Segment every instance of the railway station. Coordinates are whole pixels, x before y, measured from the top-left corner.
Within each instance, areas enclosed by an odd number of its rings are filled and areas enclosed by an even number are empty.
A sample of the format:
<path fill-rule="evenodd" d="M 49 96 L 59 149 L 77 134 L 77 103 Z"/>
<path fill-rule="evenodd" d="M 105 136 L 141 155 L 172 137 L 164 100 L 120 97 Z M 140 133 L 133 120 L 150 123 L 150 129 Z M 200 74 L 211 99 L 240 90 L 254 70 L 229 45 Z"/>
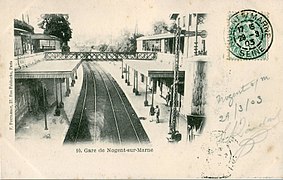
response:
<path fill-rule="evenodd" d="M 26 23 L 15 19 L 15 24 L 21 24 L 19 27 L 15 25 L 15 74 L 16 88 L 15 93 L 16 105 L 16 131 L 26 123 L 22 120 L 27 114 L 31 114 L 39 119 L 44 119 L 44 130 L 48 130 L 48 123 L 53 123 L 46 117 L 50 116 L 50 109 L 54 108 L 52 115 L 61 117 L 68 111 L 73 113 L 67 113 L 67 118 L 65 129 L 61 136 L 64 136 L 63 143 L 74 143 L 88 141 L 124 144 L 125 143 L 146 143 L 151 142 L 150 132 L 152 128 L 147 129 L 141 119 L 150 119 L 136 109 L 136 103 L 142 104 L 145 112 L 158 106 L 162 109 L 162 122 L 168 124 L 162 128 L 162 132 L 168 135 L 167 139 L 169 142 L 192 141 L 200 135 L 204 126 L 206 117 L 205 113 L 207 84 L 206 79 L 207 61 L 208 63 L 206 44 L 207 32 L 205 28 L 206 14 L 200 13 L 188 13 L 184 14 L 172 13 L 170 17 L 173 23 L 172 29 L 165 33 L 137 38 L 137 49 L 135 54 L 111 52 L 60 52 L 60 43 L 57 37 L 45 35 L 35 34 L 32 27 Z M 128 92 L 129 87 L 134 96 L 141 97 L 134 103 Z M 75 99 L 70 109 L 66 108 L 66 102 L 71 103 L 69 99 Z M 114 62 L 115 67 L 108 67 L 106 62 Z M 72 86 L 79 93 L 72 96 Z M 78 78 L 81 82 L 75 87 Z M 181 134 L 178 128 L 182 123 Z M 181 116 L 184 122 L 179 122 Z M 46 137 L 51 137 L 49 132 Z M 30 42 L 30 38 L 35 39 Z"/>
<path fill-rule="evenodd" d="M 108 1 L 39 1 L 12 3 L 4 3 L 4 27 L 2 44 L 4 51 L 0 56 L 3 79 L 2 106 L 3 125 L 0 133 L 2 160 L 2 178 L 52 178 L 56 179 L 65 178 L 87 179 L 91 178 L 156 179 L 198 178 L 217 179 L 228 178 L 255 177 L 273 178 L 282 177 L 282 146 L 279 142 L 283 137 L 282 131 L 283 125 L 281 117 L 283 81 L 282 73 L 283 65 L 280 50 L 283 36 L 280 32 L 283 28 L 281 18 L 283 1 L 271 0 L 270 7 L 258 1 L 201 1 L 130 1 Z"/>

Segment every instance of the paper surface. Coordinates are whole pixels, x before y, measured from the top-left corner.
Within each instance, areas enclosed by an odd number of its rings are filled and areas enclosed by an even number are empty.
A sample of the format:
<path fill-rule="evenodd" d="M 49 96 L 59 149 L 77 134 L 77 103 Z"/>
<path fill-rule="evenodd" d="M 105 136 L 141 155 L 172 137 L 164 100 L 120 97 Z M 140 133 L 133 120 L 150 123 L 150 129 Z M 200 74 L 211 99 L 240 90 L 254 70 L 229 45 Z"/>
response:
<path fill-rule="evenodd" d="M 0 2 L 1 8 L 0 64 L 1 82 L 1 135 L 1 178 L 114 178 L 121 178 L 128 179 L 143 178 L 147 179 L 154 178 L 283 178 L 282 109 L 283 75 L 282 51 L 283 29 L 283 1 L 278 0 L 262 1 L 210 1 L 206 0 L 194 1 L 79 1 L 8 1 L 4 0 Z M 19 17 L 26 12 L 35 16 L 46 13 L 65 13 L 70 15 L 70 20 L 74 31 L 79 28 L 81 33 L 87 35 L 76 36 L 86 40 L 91 37 L 91 33 L 96 31 L 102 34 L 103 31 L 119 34 L 116 30 L 124 26 L 134 30 L 136 17 L 140 18 L 140 27 L 146 24 L 146 18 L 152 16 L 156 18 L 175 12 L 200 13 L 207 13 L 206 29 L 208 33 L 206 47 L 208 52 L 207 59 L 207 105 L 206 114 L 207 120 L 202 135 L 192 143 L 176 144 L 165 143 L 161 144 L 152 144 L 148 147 L 152 148 L 154 152 L 142 153 L 99 153 L 98 149 L 117 148 L 140 148 L 135 145 L 116 146 L 111 144 L 96 145 L 91 143 L 82 143 L 74 145 L 63 145 L 40 139 L 35 139 L 31 141 L 15 141 L 14 104 L 8 101 L 14 101 L 14 70 L 12 62 L 14 61 L 13 50 L 14 35 L 13 30 L 13 19 Z M 248 27 L 250 22 L 254 22 L 257 27 L 251 29 L 259 30 L 262 36 L 254 42 L 246 41 L 241 44 L 238 32 L 250 35 L 251 31 Z M 121 17 L 130 16 L 123 23 L 116 21 L 116 17 L 111 17 L 111 13 Z M 76 153 L 77 149 L 87 149 L 97 149 L 97 152 Z M 258 45 L 252 53 L 244 48 L 252 47 L 254 43 Z M 246 23 L 241 31 L 241 19 L 250 18 Z M 112 29 L 103 29 L 103 24 L 111 24 Z M 96 27 L 86 25 L 98 22 Z M 148 30 L 152 22 L 148 22 Z M 159 137 L 166 139 L 163 135 Z"/>

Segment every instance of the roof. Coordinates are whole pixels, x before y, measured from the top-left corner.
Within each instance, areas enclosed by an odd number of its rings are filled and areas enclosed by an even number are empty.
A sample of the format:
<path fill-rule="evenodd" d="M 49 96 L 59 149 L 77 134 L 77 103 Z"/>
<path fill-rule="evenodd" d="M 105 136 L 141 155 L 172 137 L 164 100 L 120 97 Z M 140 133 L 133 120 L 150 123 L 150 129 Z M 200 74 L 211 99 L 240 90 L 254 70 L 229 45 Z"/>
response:
<path fill-rule="evenodd" d="M 34 33 L 34 27 L 23 21 L 17 20 L 19 19 L 14 19 L 14 28 L 21 29 L 27 31 L 31 33 Z"/>
<path fill-rule="evenodd" d="M 71 78 L 76 70 L 79 66 L 81 62 L 81 60 L 50 60 L 46 61 L 42 61 L 29 67 L 24 69 L 20 69 L 15 71 L 15 79 L 20 79 L 39 78 L 67 78 L 67 77 Z"/>
<path fill-rule="evenodd" d="M 132 68 L 145 75 L 146 76 L 158 78 L 162 77 L 165 78 L 173 78 L 174 73 L 173 68 L 174 70 L 173 64 L 163 63 L 159 61 L 153 60 L 123 60 L 125 64 L 126 64 Z M 179 77 L 184 77 L 185 72 L 183 68 L 180 68 L 179 73 Z"/>
<path fill-rule="evenodd" d="M 143 36 L 139 38 L 136 39 L 138 40 L 147 40 L 158 39 L 173 38 L 174 36 L 174 34 L 172 33 L 165 33 L 163 34 L 159 34 L 147 36 Z"/>
<path fill-rule="evenodd" d="M 57 37 L 52 35 L 40 34 L 32 34 L 31 37 L 33 40 L 59 40 L 61 39 Z"/>
<path fill-rule="evenodd" d="M 169 38 L 173 38 L 176 36 L 172 33 L 167 32 L 169 33 L 158 34 L 147 36 L 143 36 L 139 38 L 137 38 L 137 41 L 146 40 L 153 40 L 164 39 Z M 179 35 L 182 37 L 185 35 L 183 34 Z"/>

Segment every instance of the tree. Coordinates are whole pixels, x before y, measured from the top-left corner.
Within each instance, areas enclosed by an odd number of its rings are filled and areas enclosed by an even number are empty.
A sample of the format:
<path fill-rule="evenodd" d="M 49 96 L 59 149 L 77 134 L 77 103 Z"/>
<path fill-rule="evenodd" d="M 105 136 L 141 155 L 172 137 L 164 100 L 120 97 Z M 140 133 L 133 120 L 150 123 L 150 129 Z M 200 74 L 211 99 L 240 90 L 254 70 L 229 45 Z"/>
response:
<path fill-rule="evenodd" d="M 161 34 L 165 32 L 167 32 L 168 26 L 164 21 L 156 21 L 153 25 L 154 34 Z"/>
<path fill-rule="evenodd" d="M 100 52 L 104 52 L 107 51 L 109 45 L 104 43 L 105 44 L 100 44 L 98 47 L 98 48 Z"/>
<path fill-rule="evenodd" d="M 134 34 L 130 35 L 132 34 L 128 31 L 125 31 L 118 42 L 117 48 L 116 48 L 118 52 L 122 52 L 135 53 L 137 49 L 136 39 L 143 36 L 144 35 L 137 33 L 139 34 Z"/>
<path fill-rule="evenodd" d="M 97 48 L 100 52 L 121 52 L 132 53 L 136 53 L 137 47 L 136 39 L 143 36 L 143 35 L 138 33 L 136 34 L 132 34 L 128 31 L 126 30 L 124 30 L 123 34 L 118 38 L 115 41 L 115 45 L 104 43 L 98 45 Z"/>
<path fill-rule="evenodd" d="M 72 37 L 72 29 L 70 28 L 70 24 L 68 20 L 69 18 L 70 17 L 66 14 L 45 14 L 41 16 L 42 20 L 38 25 L 41 29 L 44 29 L 44 34 L 51 35 L 53 35 L 61 39 L 63 44 L 65 44 L 67 47 L 68 42 Z"/>
<path fill-rule="evenodd" d="M 129 41 L 128 51 L 131 53 L 135 53 L 137 49 L 137 43 L 136 39 L 143 36 L 142 34 L 134 34 L 130 37 L 129 37 L 128 41 Z"/>

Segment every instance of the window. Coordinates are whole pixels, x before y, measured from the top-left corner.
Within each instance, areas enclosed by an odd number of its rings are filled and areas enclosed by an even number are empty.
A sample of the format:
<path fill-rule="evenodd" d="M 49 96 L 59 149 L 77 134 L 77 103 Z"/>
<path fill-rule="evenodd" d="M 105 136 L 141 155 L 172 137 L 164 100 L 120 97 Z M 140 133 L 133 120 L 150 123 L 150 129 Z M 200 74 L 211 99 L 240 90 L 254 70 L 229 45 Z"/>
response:
<path fill-rule="evenodd" d="M 157 52 L 155 51 L 160 52 L 161 50 L 161 41 L 160 39 L 158 40 L 147 40 L 143 41 L 143 49 L 146 51 L 153 51 Z"/>

